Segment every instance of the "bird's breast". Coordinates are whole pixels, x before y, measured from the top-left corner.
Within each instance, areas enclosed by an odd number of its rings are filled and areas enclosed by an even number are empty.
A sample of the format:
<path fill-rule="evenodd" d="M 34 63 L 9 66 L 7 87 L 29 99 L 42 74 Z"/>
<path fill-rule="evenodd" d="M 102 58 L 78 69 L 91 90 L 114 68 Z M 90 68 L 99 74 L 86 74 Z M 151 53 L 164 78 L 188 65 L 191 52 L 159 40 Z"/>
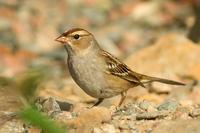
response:
<path fill-rule="evenodd" d="M 102 72 L 103 68 L 102 65 L 103 67 L 101 60 L 84 58 L 74 58 L 76 57 L 68 59 L 68 64 L 69 70 L 71 75 L 74 80 L 79 86 L 81 88 L 88 94 L 91 96 L 98 98 L 100 95 L 100 90 L 101 92 L 102 88 L 105 88 L 105 80 L 104 76 Z"/>

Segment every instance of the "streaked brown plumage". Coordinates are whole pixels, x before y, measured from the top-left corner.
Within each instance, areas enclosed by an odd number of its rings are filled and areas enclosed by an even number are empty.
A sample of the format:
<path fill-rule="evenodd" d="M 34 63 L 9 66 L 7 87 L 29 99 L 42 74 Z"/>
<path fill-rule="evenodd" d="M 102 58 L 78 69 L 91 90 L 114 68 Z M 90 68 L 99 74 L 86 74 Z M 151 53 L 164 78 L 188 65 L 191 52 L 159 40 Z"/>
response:
<path fill-rule="evenodd" d="M 176 85 L 184 85 L 183 83 L 161 78 L 153 77 L 137 73 L 133 71 L 126 65 L 109 53 L 101 49 L 97 42 L 92 34 L 85 30 L 80 28 L 74 28 L 65 32 L 55 40 L 62 43 L 65 47 L 68 53 L 68 64 L 71 75 L 74 80 L 87 94 L 91 96 L 99 99 L 97 103 L 94 106 L 98 105 L 102 102 L 104 98 L 109 98 L 121 94 L 122 96 L 121 100 L 119 105 L 121 105 L 126 96 L 125 94 L 128 89 L 136 86 L 140 86 L 145 87 L 145 84 L 152 82 L 159 82 L 167 84 Z"/>

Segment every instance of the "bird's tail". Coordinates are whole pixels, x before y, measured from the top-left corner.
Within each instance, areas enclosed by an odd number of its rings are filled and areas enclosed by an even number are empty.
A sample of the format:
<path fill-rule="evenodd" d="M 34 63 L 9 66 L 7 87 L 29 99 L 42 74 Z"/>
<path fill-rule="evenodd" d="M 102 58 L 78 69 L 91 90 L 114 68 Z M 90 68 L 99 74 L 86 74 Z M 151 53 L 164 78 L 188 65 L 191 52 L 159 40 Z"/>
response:
<path fill-rule="evenodd" d="M 160 78 L 154 77 L 143 75 L 142 74 L 141 81 L 144 85 L 145 83 L 158 82 L 172 85 L 186 85 L 183 83 L 179 82 L 167 79 Z"/>

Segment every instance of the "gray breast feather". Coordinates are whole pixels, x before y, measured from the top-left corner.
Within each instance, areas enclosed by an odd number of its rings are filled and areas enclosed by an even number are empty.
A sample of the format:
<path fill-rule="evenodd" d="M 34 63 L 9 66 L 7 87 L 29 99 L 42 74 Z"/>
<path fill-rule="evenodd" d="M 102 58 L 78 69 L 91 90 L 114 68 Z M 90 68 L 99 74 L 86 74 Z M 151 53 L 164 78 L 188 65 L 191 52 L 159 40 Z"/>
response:
<path fill-rule="evenodd" d="M 86 60 L 84 59 L 81 60 L 79 57 L 78 61 L 72 61 L 77 63 L 69 64 L 69 68 L 71 72 L 70 72 L 74 80 L 80 87 L 81 88 L 88 94 L 94 97 L 96 97 L 100 96 L 101 90 L 106 87 L 106 80 L 105 80 L 102 72 L 99 70 L 103 69 L 99 67 L 102 65 L 97 65 L 96 63 L 100 64 L 99 63 L 101 62 L 97 62 L 97 60 L 84 61 Z M 100 82 L 97 82 L 98 81 Z"/>

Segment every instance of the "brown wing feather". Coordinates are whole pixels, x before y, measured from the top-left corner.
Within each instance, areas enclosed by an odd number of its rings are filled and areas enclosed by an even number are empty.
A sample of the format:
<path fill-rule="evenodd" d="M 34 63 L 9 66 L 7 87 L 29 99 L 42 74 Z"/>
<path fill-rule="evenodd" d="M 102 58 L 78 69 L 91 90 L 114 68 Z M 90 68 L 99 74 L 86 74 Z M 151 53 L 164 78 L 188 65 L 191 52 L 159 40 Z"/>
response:
<path fill-rule="evenodd" d="M 130 82 L 133 82 L 143 87 L 145 87 L 144 84 L 146 83 L 155 82 L 159 82 L 167 84 L 176 85 L 184 85 L 186 84 L 182 83 L 176 81 L 165 79 L 154 77 L 149 76 L 137 73 L 131 70 L 128 66 L 123 63 L 118 59 L 113 56 L 109 53 L 105 51 L 101 51 L 101 54 L 105 59 L 108 66 L 108 73 L 109 73 L 124 79 Z"/>
<path fill-rule="evenodd" d="M 102 49 L 101 54 L 105 59 L 108 66 L 107 72 L 114 75 L 124 79 L 128 81 L 136 83 L 141 86 L 144 87 L 145 87 L 143 83 L 139 80 L 141 79 L 140 76 L 142 76 L 134 72 L 126 65 L 120 61 L 120 60 L 113 56 L 109 53 L 105 51 L 104 52 Z"/>

